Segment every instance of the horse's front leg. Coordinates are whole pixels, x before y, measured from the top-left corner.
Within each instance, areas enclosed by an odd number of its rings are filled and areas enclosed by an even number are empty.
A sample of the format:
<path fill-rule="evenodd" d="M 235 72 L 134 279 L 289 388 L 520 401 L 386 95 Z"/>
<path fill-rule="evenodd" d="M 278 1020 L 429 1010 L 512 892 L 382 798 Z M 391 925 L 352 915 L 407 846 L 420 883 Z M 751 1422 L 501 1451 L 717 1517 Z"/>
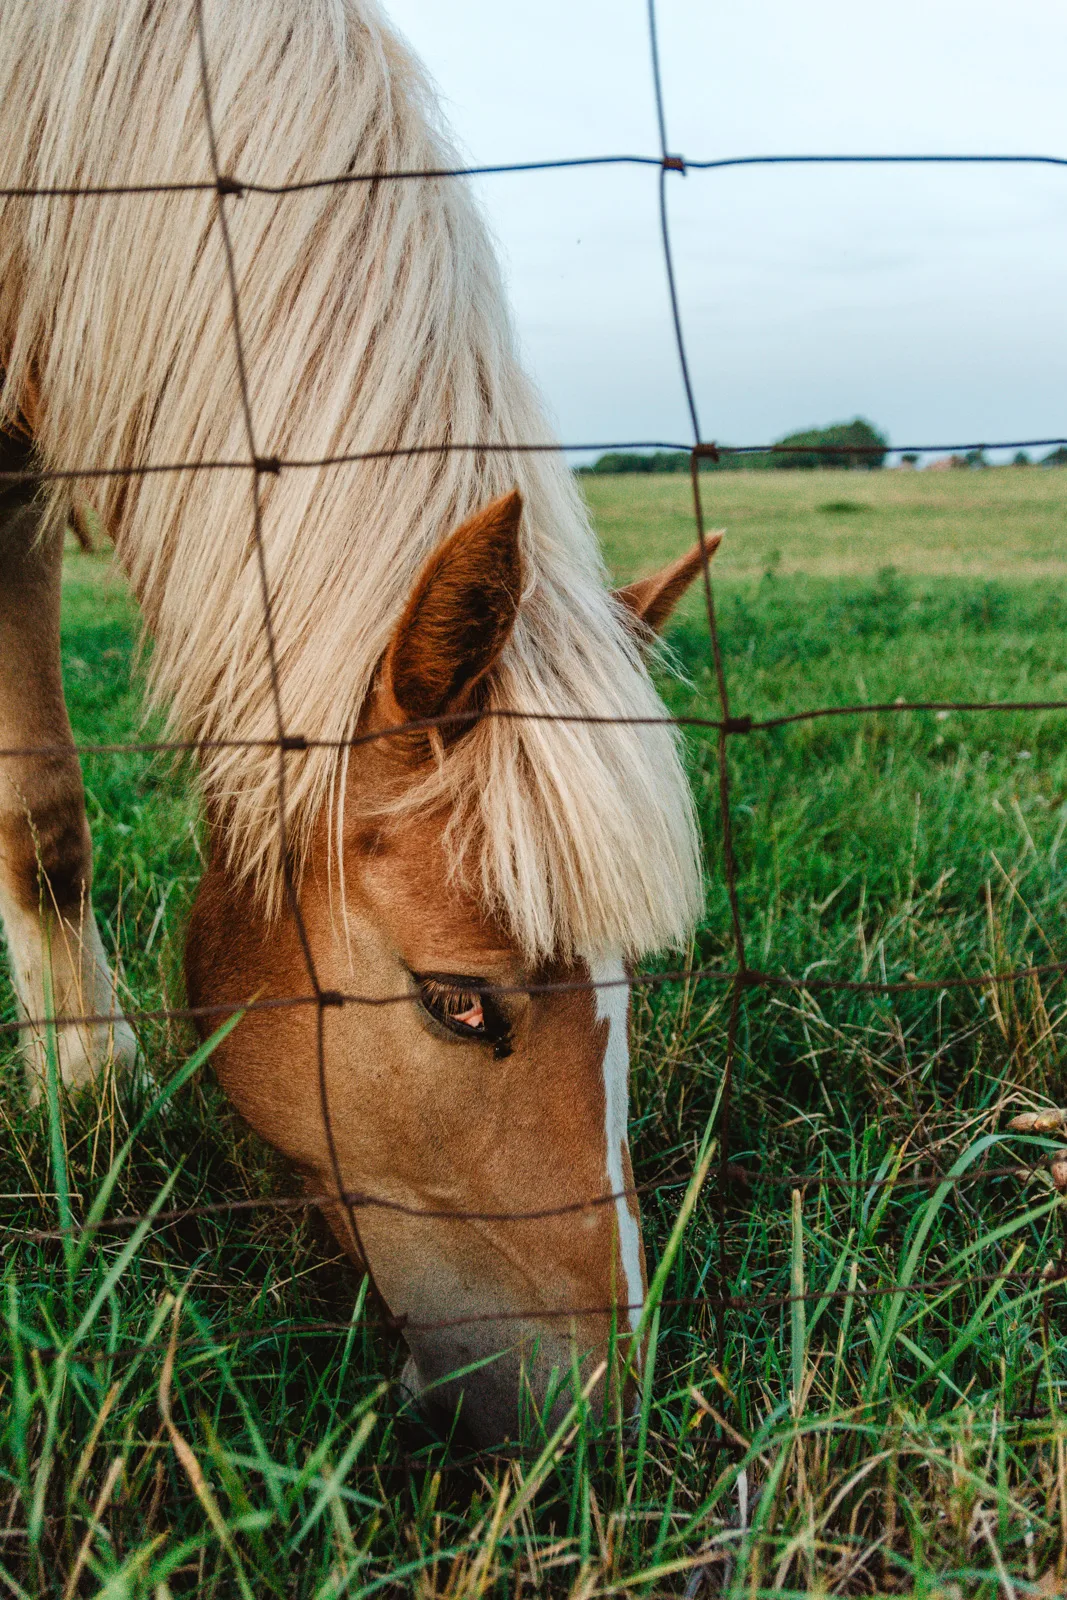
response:
<path fill-rule="evenodd" d="M 31 1098 L 39 1098 L 47 1063 L 49 1031 L 40 1019 L 103 1016 L 117 1020 L 57 1026 L 54 1035 L 61 1078 L 70 1088 L 88 1083 L 111 1058 L 119 1065 L 132 1064 L 137 1050 L 133 1032 L 119 1013 L 114 981 L 93 914 L 91 899 L 92 855 L 79 762 L 72 748 L 69 753 L 0 755 L 0 909 L 21 1016 L 27 1020 L 22 1033 Z M 23 484 L 6 490 L 0 482 L 0 751 L 37 746 L 74 746 L 60 670 L 61 532 L 41 534 L 41 508 Z M 1 440 L 0 466 L 14 465 L 9 441 Z"/>

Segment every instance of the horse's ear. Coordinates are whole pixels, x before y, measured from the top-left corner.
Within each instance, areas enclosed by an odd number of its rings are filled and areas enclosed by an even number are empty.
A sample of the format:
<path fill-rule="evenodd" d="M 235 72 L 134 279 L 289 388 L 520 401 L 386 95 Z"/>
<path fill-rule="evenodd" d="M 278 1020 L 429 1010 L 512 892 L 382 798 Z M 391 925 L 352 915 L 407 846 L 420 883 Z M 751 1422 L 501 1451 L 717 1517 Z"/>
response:
<path fill-rule="evenodd" d="M 387 702 L 382 711 L 394 711 L 398 720 L 422 720 L 469 710 L 476 687 L 494 665 L 512 629 L 518 611 L 524 578 L 518 536 L 523 502 L 517 489 L 493 502 L 459 526 L 425 564 L 384 658 L 381 686 Z"/>
<path fill-rule="evenodd" d="M 692 550 L 652 575 L 634 582 L 615 591 L 615 597 L 649 632 L 658 633 L 693 580 L 701 572 L 703 564 L 701 547 L 698 543 Z M 721 541 L 724 529 L 705 535 L 704 548 L 710 561 Z"/>

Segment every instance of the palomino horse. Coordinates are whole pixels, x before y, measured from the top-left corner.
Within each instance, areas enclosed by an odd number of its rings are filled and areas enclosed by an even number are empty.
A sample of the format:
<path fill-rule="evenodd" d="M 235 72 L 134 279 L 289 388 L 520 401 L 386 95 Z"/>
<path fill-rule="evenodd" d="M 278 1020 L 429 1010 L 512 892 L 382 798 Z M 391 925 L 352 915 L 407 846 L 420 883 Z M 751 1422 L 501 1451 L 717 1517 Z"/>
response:
<path fill-rule="evenodd" d="M 325 1010 L 322 1084 L 313 1008 L 252 1010 L 214 1055 L 220 1083 L 249 1123 L 293 1162 L 316 1194 L 356 1189 L 388 1203 L 360 1210 L 358 1239 L 340 1200 L 323 1208 L 342 1245 L 368 1262 L 387 1305 L 406 1325 L 412 1387 L 434 1384 L 483 1443 L 514 1435 L 522 1370 L 538 1403 L 554 1369 L 602 1359 L 617 1328 L 633 1330 L 644 1292 L 644 1262 L 627 1145 L 628 960 L 685 938 L 701 899 L 696 829 L 677 744 L 640 654 L 702 562 L 700 550 L 611 599 L 583 505 L 560 456 L 468 446 L 550 439 L 540 407 L 519 367 L 487 230 L 461 181 L 420 177 L 313 187 L 283 195 L 194 192 L 0 201 L 0 342 L 7 469 L 33 466 L 41 480 L 7 485 L 0 507 L 0 746 L 71 744 L 58 667 L 59 566 L 69 490 L 47 470 L 77 464 L 103 470 L 93 492 L 154 640 L 152 686 L 183 736 L 200 740 L 209 860 L 188 933 L 189 1000 L 217 1008 L 309 992 L 308 954 L 323 988 L 401 1001 Z M 211 177 L 193 0 L 11 0 L 0 33 L 0 184 L 10 188 L 198 182 Z M 209 86 L 223 171 L 272 186 L 326 176 L 454 167 L 419 68 L 368 0 L 203 0 Z M 77 760 L 62 752 L 5 758 L 0 785 L 0 902 L 16 987 L 26 1018 L 113 1012 L 115 988 L 90 904 L 90 845 Z M 249 460 L 219 206 L 228 207 L 252 423 L 260 452 L 307 462 L 262 479 L 261 530 L 278 670 L 271 675 L 247 471 L 121 472 L 124 466 Z M 129 1026 L 72 1022 L 59 1030 L 62 1077 L 72 1087 L 136 1052 Z M 308 950 L 285 894 L 278 797 L 275 680 L 287 729 L 310 740 L 287 759 L 286 844 Z M 549 1211 L 588 1200 L 588 1210 L 521 1221 L 426 1214 Z M 41 1042 L 27 1025 L 31 1080 L 40 1069 Z"/>

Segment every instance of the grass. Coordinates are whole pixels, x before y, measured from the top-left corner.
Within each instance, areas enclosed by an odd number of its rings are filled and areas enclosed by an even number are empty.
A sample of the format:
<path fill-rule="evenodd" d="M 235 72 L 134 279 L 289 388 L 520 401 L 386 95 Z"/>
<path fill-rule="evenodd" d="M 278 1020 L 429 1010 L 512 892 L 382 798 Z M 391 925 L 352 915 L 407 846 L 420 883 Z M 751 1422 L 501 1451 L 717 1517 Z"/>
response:
<path fill-rule="evenodd" d="M 1062 537 L 1065 490 L 1061 472 L 1008 468 L 980 471 L 847 473 L 841 472 L 707 473 L 700 478 L 709 527 L 726 526 L 730 535 L 716 558 L 717 576 L 726 581 L 755 578 L 771 567 L 782 577 L 796 573 L 833 579 L 874 577 L 889 564 L 905 576 L 1019 580 L 1062 580 L 1067 572 L 1067 550 Z M 582 477 L 615 566 L 628 575 L 659 549 L 683 550 L 692 537 L 692 499 L 688 476 Z"/>
<path fill-rule="evenodd" d="M 1062 1592 L 1067 1560 L 1067 1334 L 1062 1293 L 1037 1277 L 1064 1249 L 1063 1206 L 1048 1170 L 1056 1136 L 1005 1131 L 1013 1112 L 1063 1103 L 1064 990 L 1038 979 L 884 997 L 803 989 L 749 991 L 742 1002 L 730 1121 L 730 1182 L 686 1191 L 722 1080 L 729 995 L 712 982 L 637 992 L 632 1139 L 652 1264 L 663 1263 L 645 1408 L 634 1435 L 576 1412 L 572 1436 L 535 1466 L 468 1457 L 416 1432 L 400 1413 L 395 1383 L 403 1358 L 314 1217 L 226 1212 L 84 1242 L 6 1240 L 0 1349 L 0 1579 L 13 1595 L 234 1596 L 450 1595 L 897 1592 L 949 1596 Z M 984 973 L 1060 959 L 1067 883 L 1067 734 L 1062 717 L 1046 713 L 844 718 L 730 740 L 732 806 L 749 961 L 765 970 L 856 979 Z M 1002 470 L 970 474 L 724 475 L 706 479 L 710 520 L 729 529 L 717 566 L 717 600 L 734 713 L 903 698 L 1067 698 L 1067 599 L 1055 585 L 1061 474 Z M 176 1023 L 141 1031 L 156 1084 L 176 1087 L 154 1115 L 145 1085 L 105 1085 L 99 1094 L 28 1110 L 13 1055 L 0 1085 L 0 1204 L 10 1228 L 53 1228 L 64 1207 L 84 1219 L 111 1173 L 107 1210 L 131 1213 L 293 1191 L 292 1180 L 231 1114 L 206 1069 L 180 1081 L 192 1042 Z M 121 951 L 132 1003 L 151 1008 L 179 995 L 182 925 L 200 866 L 189 775 L 154 757 L 86 761 L 104 938 Z M 70 557 L 64 647 L 72 717 L 82 739 L 129 739 L 139 723 L 131 604 L 99 558 Z M 619 577 L 645 570 L 689 542 L 684 480 L 583 480 Z M 694 963 L 730 963 L 714 748 L 694 736 L 688 755 L 708 845 L 709 907 L 692 952 Z M 688 601 L 669 639 L 683 676 L 666 687 L 676 712 L 715 713 L 699 599 Z M 685 1233 L 672 1232 L 687 1192 L 694 1208 Z M 685 1302 L 726 1292 L 730 1308 Z"/>

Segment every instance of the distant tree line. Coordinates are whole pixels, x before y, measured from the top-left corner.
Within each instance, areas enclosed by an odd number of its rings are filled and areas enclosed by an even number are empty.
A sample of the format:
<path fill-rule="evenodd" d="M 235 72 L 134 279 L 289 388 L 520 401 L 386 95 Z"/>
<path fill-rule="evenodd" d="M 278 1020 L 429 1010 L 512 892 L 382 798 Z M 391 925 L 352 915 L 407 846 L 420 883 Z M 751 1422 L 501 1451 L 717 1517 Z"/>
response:
<path fill-rule="evenodd" d="M 849 422 L 799 431 L 780 438 L 769 449 L 740 454 L 721 444 L 718 461 L 703 456 L 698 464 L 700 472 L 759 470 L 812 470 L 823 468 L 877 469 L 883 467 L 889 450 L 889 439 L 865 419 L 858 417 Z M 649 452 L 608 452 L 589 465 L 578 467 L 579 473 L 596 475 L 689 473 L 691 456 L 687 451 L 659 451 Z M 983 449 L 976 449 L 944 459 L 947 465 L 964 469 L 982 468 L 990 465 Z M 1051 467 L 1067 466 L 1067 446 L 1056 446 L 1038 464 Z M 1034 464 L 1024 450 L 1017 451 L 1012 464 L 1021 466 Z M 900 459 L 906 466 L 918 466 L 918 453 L 905 452 Z"/>
<path fill-rule="evenodd" d="M 876 469 L 884 466 L 889 439 L 864 419 L 858 417 L 849 422 L 795 432 L 778 440 L 767 450 L 741 454 L 721 445 L 718 461 L 704 456 L 700 461 L 700 471 L 781 470 L 812 470 L 823 467 Z M 633 473 L 689 473 L 691 456 L 685 451 L 657 451 L 651 453 L 613 452 L 603 455 L 592 465 L 579 468 L 580 472 L 601 475 Z"/>

